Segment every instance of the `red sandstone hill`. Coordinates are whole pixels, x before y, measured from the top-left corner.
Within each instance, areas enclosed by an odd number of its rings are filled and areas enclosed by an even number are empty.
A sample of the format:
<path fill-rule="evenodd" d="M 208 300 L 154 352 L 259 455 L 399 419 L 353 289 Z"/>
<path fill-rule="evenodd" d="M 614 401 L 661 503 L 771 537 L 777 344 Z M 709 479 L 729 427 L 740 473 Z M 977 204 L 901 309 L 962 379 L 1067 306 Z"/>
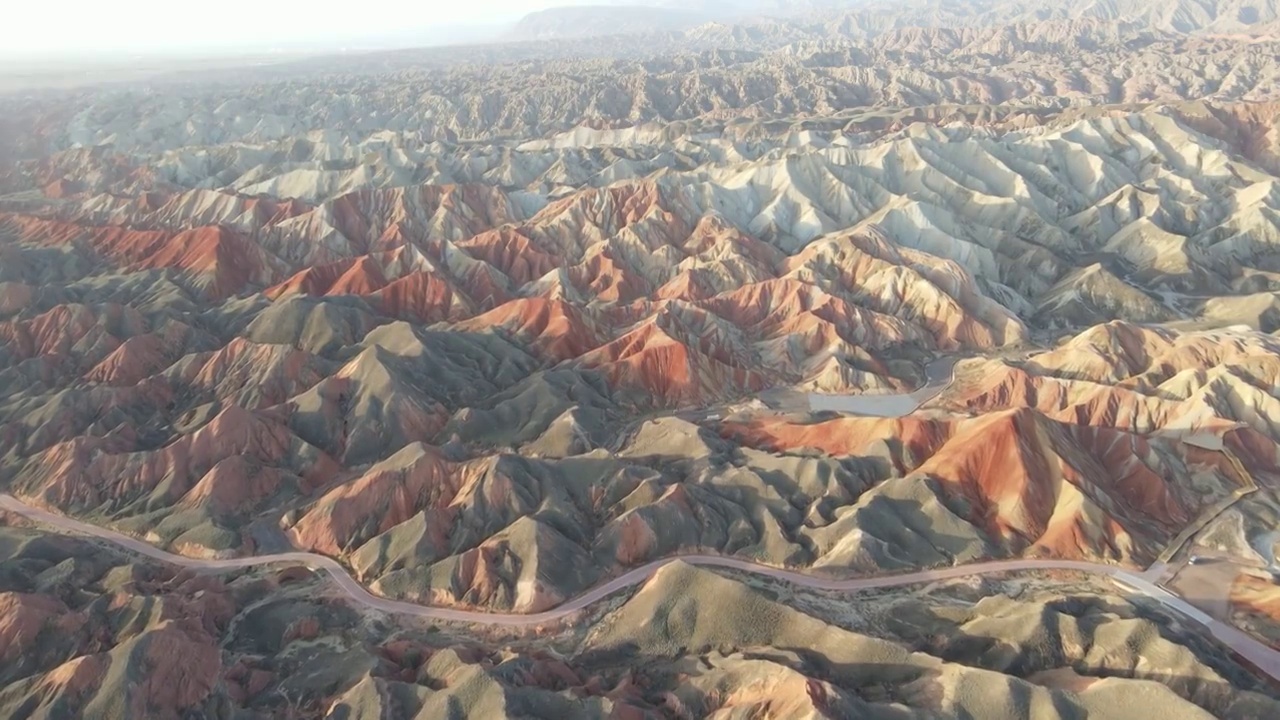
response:
<path fill-rule="evenodd" d="M 601 335 L 582 310 L 562 300 L 550 300 L 542 298 L 522 298 L 506 303 L 493 310 L 452 326 L 455 330 L 463 332 L 479 332 L 492 328 L 501 328 L 550 360 L 559 361 L 573 359 L 588 353 L 601 345 Z"/>
<path fill-rule="evenodd" d="M 764 378 L 834 391 L 903 385 L 876 353 L 902 344 L 987 345 L 1005 341 L 992 336 L 1006 320 L 981 304 L 964 277 L 926 269 L 917 255 L 860 235 L 810 247 L 790 260 L 778 249 L 737 229 L 720 215 L 701 213 L 654 182 L 638 182 L 570 194 L 523 220 L 508 198 L 474 186 L 443 186 L 356 192 L 315 207 L 201 191 L 170 197 L 141 212 L 153 226 L 174 227 L 180 215 L 235 224 L 238 229 L 210 228 L 173 235 L 161 230 L 127 231 L 115 227 L 10 216 L 23 235 L 106 254 L 122 273 L 154 267 L 179 269 L 204 296 L 221 297 L 268 285 L 264 295 L 274 301 L 300 294 L 321 297 L 361 296 L 379 316 L 422 323 L 457 322 L 481 315 L 519 296 L 548 298 L 576 307 L 590 303 L 604 306 L 590 333 L 571 332 L 572 341 L 556 347 L 549 356 L 561 361 L 583 356 L 586 366 L 617 366 L 610 376 L 640 378 L 673 373 L 676 386 L 689 381 L 702 389 L 662 390 L 656 397 L 725 397 L 762 384 Z M 662 314 L 670 301 L 689 301 L 736 326 L 743 337 L 715 343 L 714 361 L 730 369 L 687 370 L 709 347 L 705 338 L 689 343 L 680 331 L 662 330 L 693 359 L 619 360 L 620 346 L 602 349 Z M 950 319 L 942 320 L 920 305 L 876 285 L 893 272 L 906 273 L 930 288 L 921 302 L 947 305 Z M 171 357 L 150 340 L 129 348 L 152 373 Z M 847 264 L 849 252 L 861 254 L 852 276 L 832 275 Z M 715 334 L 714 321 L 695 319 L 691 326 Z M 121 223 L 139 210 L 110 210 Z M 629 387 L 654 388 L 651 380 L 628 381 Z M 484 319 L 505 326 L 510 320 L 492 315 Z M 549 340 L 530 346 L 542 354 Z M 532 342 L 536 332 L 515 334 Z M 108 379 L 106 368 L 94 377 Z"/>
<path fill-rule="evenodd" d="M 0 215 L 0 227 L 11 227 L 22 240 L 49 246 L 83 247 L 119 265 L 122 270 L 173 269 L 189 277 L 195 288 L 210 300 L 217 301 L 247 290 L 275 283 L 285 271 L 286 265 L 249 239 L 224 227 L 202 227 L 176 233 L 133 230 L 121 227 L 89 226 L 25 216 Z"/>
<path fill-rule="evenodd" d="M 966 373 L 966 380 L 947 391 L 940 400 L 941 405 L 968 412 L 989 412 L 1003 408 L 1034 407 L 1055 418 L 1076 424 L 1115 428 L 1143 434 L 1179 435 L 1201 432 L 1242 439 L 1241 450 L 1265 467 L 1275 463 L 1275 449 L 1263 449 L 1253 437 L 1275 441 L 1280 435 L 1267 418 L 1278 405 L 1270 390 L 1280 381 L 1279 345 L 1273 337 L 1257 333 L 1175 332 L 1118 323 L 1088 329 L 1055 350 L 1035 354 L 1020 364 L 992 360 Z"/>
<path fill-rule="evenodd" d="M 702 305 L 758 338 L 767 339 L 797 334 L 814 336 L 808 349 L 815 351 L 823 344 L 839 339 L 849 343 L 874 349 L 908 343 L 927 345 L 928 339 L 922 332 L 903 321 L 862 308 L 810 285 L 791 279 L 780 279 L 749 285 L 707 300 Z"/>
<path fill-rule="evenodd" d="M 561 265 L 562 260 L 554 255 L 541 250 L 517 228 L 504 228 L 479 234 L 460 243 L 460 247 L 477 259 L 485 261 L 502 272 L 516 284 L 521 285 L 533 282 Z"/>
<path fill-rule="evenodd" d="M 1178 532 L 1192 517 L 1191 496 L 1162 477 L 1170 471 L 1147 439 L 1116 431 L 1050 422 L 1034 411 L 1023 410 L 989 415 L 961 426 L 956 434 L 916 470 L 917 474 L 940 479 L 948 491 L 966 499 L 977 523 L 990 537 L 1031 554 L 1044 554 L 1060 557 L 1087 557 L 1097 553 L 1110 558 L 1149 557 L 1150 549 Z M 1222 478 L 1221 493 L 1225 495 L 1237 478 Z M 1150 542 L 1145 553 L 1136 548 Z"/>
<path fill-rule="evenodd" d="M 147 334 L 147 322 L 137 310 L 117 304 L 107 304 L 97 307 L 82 305 L 60 305 L 29 320 L 0 323 L 0 337 L 12 362 L 18 362 L 42 356 L 66 360 L 70 362 L 89 367 L 111 354 L 127 339 Z"/>
<path fill-rule="evenodd" d="M 325 206 L 325 211 L 338 231 L 360 251 L 390 250 L 408 243 L 420 243 L 433 236 L 459 240 L 518 219 L 517 211 L 499 190 L 485 185 L 423 185 L 415 187 L 361 190 L 341 196 Z"/>
<path fill-rule="evenodd" d="M 617 385 L 642 389 L 660 402 L 676 406 L 707 401 L 765 387 L 765 379 L 752 365 L 740 340 L 721 326 L 718 318 L 695 308 L 664 305 L 655 315 L 620 337 L 580 357 L 580 361 L 585 367 L 600 369 Z"/>
<path fill-rule="evenodd" d="M 1071 558 L 1101 557 L 1146 563 L 1203 507 L 1213 502 L 1168 478 L 1188 467 L 1214 482 L 1213 497 L 1224 497 L 1245 482 L 1220 453 L 1208 452 L 1174 439 L 1147 437 L 1122 431 L 1054 421 L 1033 409 L 994 412 L 974 419 L 846 419 L 799 426 L 783 421 L 748 425 L 726 424 L 726 436 L 776 451 L 812 447 L 840 455 L 886 455 L 897 469 L 916 482 L 934 481 L 947 507 L 963 507 L 961 517 L 977 526 L 994 545 L 1012 553 Z M 1277 470 L 1273 459 L 1268 470 Z"/>
<path fill-rule="evenodd" d="M 128 453 L 105 452 L 101 441 L 81 437 L 42 452 L 24 482 L 24 491 L 52 505 L 63 507 L 94 508 L 104 503 L 135 502 L 170 504 L 178 500 L 221 460 L 232 455 L 246 455 L 264 464 L 289 468 L 319 484 L 339 470 L 332 459 L 301 441 L 285 426 L 267 417 L 231 405 L 202 428 L 159 450 Z"/>
<path fill-rule="evenodd" d="M 427 512 L 426 525 L 432 532 L 437 552 L 444 552 L 452 513 L 452 502 L 463 481 L 462 473 L 432 448 L 421 443 L 406 447 L 391 458 L 371 468 L 360 477 L 326 494 L 288 530 L 298 547 L 334 555 L 353 550 L 375 536 L 386 532 L 420 512 Z"/>
<path fill-rule="evenodd" d="M 396 279 L 382 287 L 373 297 L 382 313 L 390 317 L 426 324 L 469 317 L 475 314 L 475 303 L 446 278 L 437 273 L 429 271 L 418 271 Z"/>
<path fill-rule="evenodd" d="M 912 472 L 952 437 L 956 429 L 956 421 L 912 416 L 901 418 L 844 418 L 807 424 L 778 420 L 763 420 L 746 424 L 728 421 L 721 426 L 725 436 L 752 446 L 776 452 L 812 448 L 834 456 L 855 456 L 875 454 L 882 447 L 891 449 L 897 470 L 902 473 Z"/>
<path fill-rule="evenodd" d="M 119 246 L 114 252 L 133 261 L 130 265 L 139 269 L 160 268 L 171 268 L 186 272 L 195 278 L 196 286 L 212 299 L 219 299 L 235 295 L 251 287 L 261 287 L 277 281 L 284 271 L 284 264 L 244 237 L 222 228 L 202 228 L 175 235 L 161 246 L 145 249 Z"/>
<path fill-rule="evenodd" d="M 381 271 L 368 255 L 360 259 L 349 259 L 323 265 L 311 267 L 301 271 L 280 284 L 267 289 L 264 294 L 273 299 L 292 293 L 302 293 L 312 295 L 341 294 L 365 294 L 375 292 L 387 283 Z"/>

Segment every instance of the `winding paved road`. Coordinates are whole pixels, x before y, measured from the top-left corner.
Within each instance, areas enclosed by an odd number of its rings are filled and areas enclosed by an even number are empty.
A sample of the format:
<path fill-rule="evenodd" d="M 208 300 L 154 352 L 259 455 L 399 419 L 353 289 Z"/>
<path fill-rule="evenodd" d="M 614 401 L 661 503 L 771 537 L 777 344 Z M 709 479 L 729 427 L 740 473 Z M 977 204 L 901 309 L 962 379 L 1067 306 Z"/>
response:
<path fill-rule="evenodd" d="M 1014 572 L 1068 570 L 1109 577 L 1123 587 L 1153 599 L 1208 629 L 1212 635 L 1271 678 L 1280 681 L 1280 653 L 1233 627 L 1219 621 L 1155 583 L 1159 566 L 1140 574 L 1116 567 L 1076 561 L 1024 559 L 988 562 L 902 574 L 848 579 L 832 579 L 766 566 L 732 558 L 707 555 L 691 555 L 654 561 L 598 586 L 550 610 L 532 614 L 494 613 L 425 606 L 373 596 L 331 557 L 299 552 L 215 560 L 192 558 L 172 554 L 140 540 L 106 529 L 29 506 L 10 495 L 0 495 L 0 507 L 69 534 L 80 534 L 99 538 L 154 559 L 185 567 L 204 569 L 238 569 L 278 563 L 300 564 L 325 572 L 355 602 L 375 610 L 436 620 L 518 627 L 535 626 L 563 619 L 619 591 L 642 583 L 664 566 L 677 561 L 697 566 L 727 568 L 772 578 L 806 588 L 846 592 L 890 588 L 981 575 Z"/>
<path fill-rule="evenodd" d="M 1233 626 L 1221 622 L 1158 584 L 1166 566 L 1160 561 L 1141 574 L 1111 566 L 1078 561 L 1035 559 L 992 561 L 909 573 L 847 579 L 836 579 L 766 566 L 734 558 L 710 555 L 687 555 L 653 561 L 597 586 L 550 610 L 529 614 L 497 613 L 418 605 L 374 596 L 331 557 L 302 552 L 294 552 L 226 559 L 201 559 L 177 555 L 117 532 L 29 506 L 8 494 L 0 494 L 0 507 L 65 533 L 96 537 L 148 557 L 178 566 L 208 570 L 238 569 L 279 563 L 302 565 L 325 572 L 355 602 L 373 610 L 434 620 L 516 627 L 536 626 L 567 618 L 621 590 L 641 584 L 666 565 L 679 561 L 696 566 L 725 568 L 780 580 L 805 588 L 843 592 L 857 592 L 999 573 L 1065 570 L 1107 577 L 1123 588 L 1148 597 L 1205 627 L 1213 636 L 1266 675 L 1280 682 L 1280 653 Z M 930 365 L 927 385 L 912 393 L 893 396 L 826 396 L 832 400 L 874 398 L 876 402 L 865 404 L 853 402 L 837 410 L 874 415 L 906 415 L 937 395 L 954 381 L 955 359 Z"/>

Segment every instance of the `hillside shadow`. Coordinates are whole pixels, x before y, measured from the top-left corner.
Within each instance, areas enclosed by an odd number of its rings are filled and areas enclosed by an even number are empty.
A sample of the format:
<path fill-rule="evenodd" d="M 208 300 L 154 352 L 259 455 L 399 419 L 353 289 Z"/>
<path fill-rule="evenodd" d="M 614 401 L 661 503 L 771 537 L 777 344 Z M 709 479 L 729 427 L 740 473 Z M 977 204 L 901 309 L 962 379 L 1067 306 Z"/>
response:
<path fill-rule="evenodd" d="M 722 679 L 698 687 L 697 676 L 736 667 L 746 674 L 735 676 L 740 688 L 755 681 L 774 683 L 766 696 L 747 692 L 743 699 L 788 708 L 788 701 L 804 703 L 797 686 L 785 684 L 788 670 L 803 677 L 803 692 L 814 708 L 828 718 L 877 717 L 888 708 L 933 711 L 951 701 L 961 713 L 980 707 L 991 708 L 992 697 L 966 699 L 955 694 L 954 682 L 942 668 L 931 668 L 923 657 L 920 663 L 838 660 L 811 648 L 788 646 L 733 646 L 674 647 L 667 653 L 645 652 L 632 641 L 601 652 L 586 653 L 570 660 L 584 674 L 632 679 L 625 702 L 664 718 L 703 718 L 722 708 L 729 692 Z M 1111 678 L 1157 682 L 1169 688 L 1177 696 L 1217 717 L 1260 717 L 1248 714 L 1258 706 L 1240 697 L 1240 690 L 1258 691 L 1276 700 L 1276 693 L 1257 686 L 1246 677 L 1244 686 L 1227 681 L 1208 681 L 1174 672 L 1106 670 L 1068 662 L 1052 667 L 1029 666 L 1001 669 L 983 661 L 973 645 L 964 652 L 950 652 L 942 661 L 974 669 L 1000 673 L 1012 679 L 1007 697 L 1010 710 L 1022 705 L 1025 714 L 1011 714 L 998 717 L 1036 719 L 1045 706 L 1029 704 L 1032 687 L 1050 692 L 1049 701 L 1061 717 L 1079 717 L 1084 709 L 1078 697 L 1094 683 Z M 1006 643 L 992 642 L 988 649 L 1007 654 L 1017 649 Z M 775 669 L 758 663 L 774 663 Z M 960 715 L 974 718 L 996 716 Z"/>
<path fill-rule="evenodd" d="M 1030 634 L 1025 644 L 965 629 L 966 622 L 987 621 L 987 628 L 998 622 L 998 616 L 977 617 L 963 623 L 939 614 L 937 606 L 913 605 L 916 611 L 928 616 L 913 636 L 905 609 L 900 615 L 905 621 L 895 625 L 897 635 L 914 648 L 950 662 L 1006 674 L 1046 687 L 1057 687 L 1060 683 L 1043 679 L 1067 670 L 1087 683 L 1112 678 L 1157 682 L 1217 717 L 1241 716 L 1230 709 L 1244 689 L 1280 701 L 1280 685 L 1242 665 L 1225 646 L 1195 627 L 1191 627 L 1153 603 L 1125 601 L 1134 619 L 1149 622 L 1161 639 L 1186 650 L 1208 671 L 1203 674 L 1189 674 L 1180 668 L 1176 654 L 1147 655 L 1152 648 L 1133 648 L 1131 662 L 1122 655 L 1131 640 L 1129 635 L 1114 636 L 1110 631 L 1125 631 L 1126 615 L 1114 616 L 1115 607 L 1099 596 L 1067 596 L 1047 602 L 1040 621 L 1053 641 L 1048 644 Z M 1070 631 L 1059 624 L 1072 617 L 1085 643 L 1071 652 L 1062 642 Z M 1010 632 L 1024 632 L 1020 619 L 1011 615 L 1008 619 Z M 1122 646 L 1107 650 L 1108 638 Z M 1161 668 L 1159 657 L 1171 661 Z"/>

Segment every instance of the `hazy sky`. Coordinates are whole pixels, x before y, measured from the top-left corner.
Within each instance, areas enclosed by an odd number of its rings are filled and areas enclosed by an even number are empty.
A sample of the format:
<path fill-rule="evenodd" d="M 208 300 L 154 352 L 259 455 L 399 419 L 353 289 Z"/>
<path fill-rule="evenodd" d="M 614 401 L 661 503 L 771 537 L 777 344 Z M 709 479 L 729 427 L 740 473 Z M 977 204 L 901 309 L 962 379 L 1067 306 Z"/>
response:
<path fill-rule="evenodd" d="M 201 52 L 212 48 L 257 49 L 296 46 L 300 43 L 335 43 L 363 37 L 411 35 L 415 30 L 462 25 L 487 25 L 511 21 L 532 10 L 561 5 L 590 4 L 590 0 L 276 0 L 214 0 L 207 2 L 160 0 L 17 0 L 7 3 L 5 30 L 0 32 L 0 55 L 73 56 L 79 54 Z"/>

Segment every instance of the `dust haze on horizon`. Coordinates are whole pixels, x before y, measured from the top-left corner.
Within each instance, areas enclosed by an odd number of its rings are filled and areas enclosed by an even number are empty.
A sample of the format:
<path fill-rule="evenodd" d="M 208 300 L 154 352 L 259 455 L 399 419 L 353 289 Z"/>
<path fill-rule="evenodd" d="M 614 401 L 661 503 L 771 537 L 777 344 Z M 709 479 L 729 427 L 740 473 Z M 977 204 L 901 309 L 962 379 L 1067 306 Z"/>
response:
<path fill-rule="evenodd" d="M 174 12 L 171 5 L 155 0 L 117 0 L 101 3 L 84 0 L 55 4 L 24 4 L 10 10 L 12 31 L 0 47 L 0 58 L 72 62 L 94 59 L 141 59 L 159 57 L 231 55 L 457 44 L 495 38 L 526 14 L 555 7 L 624 4 L 607 0 L 479 0 L 428 7 L 405 0 L 369 0 L 357 17 L 349 12 L 350 4 L 326 0 L 313 0 L 302 5 L 261 3 L 248 0 L 227 0 L 194 24 L 185 13 Z"/>

